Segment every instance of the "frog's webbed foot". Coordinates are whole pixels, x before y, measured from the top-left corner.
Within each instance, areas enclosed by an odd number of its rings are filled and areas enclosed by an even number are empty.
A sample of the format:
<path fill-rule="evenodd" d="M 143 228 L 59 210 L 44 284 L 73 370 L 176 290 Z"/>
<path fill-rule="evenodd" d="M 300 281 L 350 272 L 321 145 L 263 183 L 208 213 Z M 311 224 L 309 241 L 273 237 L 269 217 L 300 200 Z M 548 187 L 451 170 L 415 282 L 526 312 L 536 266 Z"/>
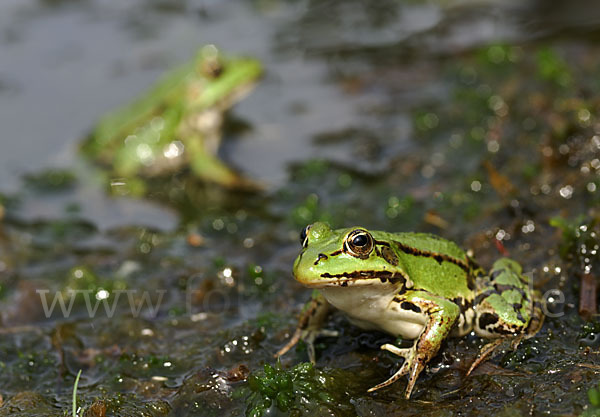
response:
<path fill-rule="evenodd" d="M 381 350 L 386 350 L 397 355 L 405 358 L 405 361 L 397 372 L 385 381 L 369 389 L 368 392 L 372 392 L 381 388 L 388 386 L 396 381 L 403 376 L 408 374 L 409 378 L 405 393 L 405 398 L 409 399 L 418 377 L 431 357 L 430 352 L 418 352 L 417 346 L 419 345 L 418 340 L 412 348 L 399 348 L 393 345 L 387 344 L 381 346 Z"/>
<path fill-rule="evenodd" d="M 413 389 L 420 374 L 429 360 L 437 353 L 443 341 L 450 332 L 460 313 L 459 306 L 441 297 L 436 296 L 423 291 L 408 291 L 400 296 L 396 296 L 393 301 L 400 305 L 404 303 L 412 304 L 417 310 L 428 318 L 420 335 L 411 348 L 399 348 L 390 344 L 385 344 L 380 348 L 405 358 L 404 362 L 398 371 L 387 380 L 367 390 L 371 392 L 390 385 L 404 375 L 408 375 L 408 382 L 405 392 L 405 399 L 410 398 Z"/>
<path fill-rule="evenodd" d="M 410 364 L 412 363 L 412 357 L 414 356 L 415 348 L 398 348 L 397 346 L 390 344 L 385 344 L 380 347 L 382 350 L 386 350 L 396 355 L 404 358 L 405 360 L 399 370 L 393 375 L 385 381 L 371 388 L 366 392 L 372 392 L 390 385 L 398 380 L 398 379 L 407 374 L 410 368 Z"/>
<path fill-rule="evenodd" d="M 321 294 L 315 293 L 310 300 L 305 306 L 300 316 L 298 325 L 293 335 L 286 345 L 281 348 L 274 356 L 278 358 L 286 353 L 301 340 L 305 342 L 310 362 L 315 363 L 316 358 L 314 342 L 319 336 L 334 337 L 338 336 L 338 332 L 321 328 L 331 309 L 329 304 Z"/>

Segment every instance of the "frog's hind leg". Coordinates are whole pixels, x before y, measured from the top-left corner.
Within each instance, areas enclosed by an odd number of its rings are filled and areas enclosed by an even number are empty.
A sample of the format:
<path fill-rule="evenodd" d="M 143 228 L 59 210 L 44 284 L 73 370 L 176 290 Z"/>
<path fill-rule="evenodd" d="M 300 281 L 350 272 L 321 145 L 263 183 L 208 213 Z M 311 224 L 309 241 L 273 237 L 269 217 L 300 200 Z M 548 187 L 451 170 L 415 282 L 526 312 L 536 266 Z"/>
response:
<path fill-rule="evenodd" d="M 386 343 L 381 348 L 406 359 L 401 367 L 391 378 L 367 390 L 371 392 L 387 386 L 398 380 L 401 376 L 408 374 L 409 379 L 405 392 L 405 398 L 409 399 L 419 375 L 429 361 L 438 351 L 442 343 L 449 334 L 460 314 L 459 306 L 443 297 L 439 297 L 425 291 L 409 291 L 394 298 L 394 302 L 400 306 L 410 304 L 410 308 L 406 307 L 400 307 L 410 310 L 412 314 L 421 315 L 427 319 L 421 333 L 415 342 L 412 348 L 403 349 Z"/>
<path fill-rule="evenodd" d="M 543 299 L 538 291 L 533 292 L 534 297 L 531 308 L 531 318 L 529 323 L 525 331 L 525 338 L 529 338 L 534 336 L 542 328 L 545 316 L 543 310 L 544 306 Z"/>
<path fill-rule="evenodd" d="M 477 292 L 475 300 L 475 317 L 474 330 L 479 336 L 496 339 L 482 348 L 477 358 L 468 370 L 467 376 L 481 363 L 492 355 L 496 349 L 506 341 L 510 341 L 510 345 L 513 350 L 517 348 L 521 341 L 536 334 L 542 326 L 544 317 L 541 306 L 539 294 L 530 287 L 528 279 L 522 273 L 521 265 L 512 260 L 504 258 L 496 261 L 488 277 L 480 277 L 477 283 Z"/>
<path fill-rule="evenodd" d="M 476 360 L 472 364 L 469 369 L 466 375 L 469 376 L 473 370 L 490 356 L 503 341 L 502 337 L 495 340 L 483 346 L 480 351 Z"/>

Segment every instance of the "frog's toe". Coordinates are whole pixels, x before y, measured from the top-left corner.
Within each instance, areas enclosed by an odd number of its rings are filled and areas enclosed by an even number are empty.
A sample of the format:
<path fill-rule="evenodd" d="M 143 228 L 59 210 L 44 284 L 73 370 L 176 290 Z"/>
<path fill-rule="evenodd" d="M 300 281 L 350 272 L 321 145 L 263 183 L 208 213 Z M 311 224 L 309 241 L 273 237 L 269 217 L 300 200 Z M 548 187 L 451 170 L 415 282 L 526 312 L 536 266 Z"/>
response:
<path fill-rule="evenodd" d="M 403 357 L 405 360 L 399 370 L 395 373 L 389 378 L 385 381 L 369 389 L 368 392 L 372 392 L 390 385 L 395 382 L 401 377 L 408 374 L 410 368 L 413 361 L 414 353 L 414 348 L 398 348 L 397 346 L 390 344 L 385 344 L 381 346 L 382 350 L 388 351 L 396 355 Z"/>
<path fill-rule="evenodd" d="M 301 340 L 305 343 L 307 350 L 308 357 L 310 362 L 314 364 L 316 363 L 316 354 L 314 346 L 314 340 L 320 335 L 324 332 L 318 331 L 310 331 L 299 329 L 298 328 L 292 337 L 285 346 L 281 348 L 278 352 L 274 354 L 274 358 L 278 358 L 285 354 Z"/>
<path fill-rule="evenodd" d="M 295 332 L 291 339 L 278 351 L 274 354 L 274 358 L 278 358 L 282 356 L 286 353 L 300 341 L 302 337 L 302 329 L 298 328 Z"/>
<path fill-rule="evenodd" d="M 397 381 L 397 380 L 403 376 L 408 373 L 409 368 L 409 364 L 408 361 L 405 361 L 399 370 L 393 375 L 389 378 L 383 382 L 374 386 L 367 390 L 369 393 L 388 386 L 392 384 Z"/>
<path fill-rule="evenodd" d="M 472 373 L 475 368 L 489 357 L 503 341 L 503 339 L 499 338 L 483 346 L 480 351 L 477 358 L 473 362 L 466 374 L 468 377 Z"/>
<path fill-rule="evenodd" d="M 510 346 L 512 350 L 516 350 L 519 346 L 523 339 L 527 338 L 528 335 L 524 334 L 522 334 L 515 337 L 511 340 Z"/>
<path fill-rule="evenodd" d="M 407 359 L 411 356 L 412 352 L 415 349 L 411 348 L 398 348 L 397 346 L 390 344 L 385 344 L 380 347 L 381 350 L 385 350 L 390 352 L 396 355 L 404 358 Z"/>

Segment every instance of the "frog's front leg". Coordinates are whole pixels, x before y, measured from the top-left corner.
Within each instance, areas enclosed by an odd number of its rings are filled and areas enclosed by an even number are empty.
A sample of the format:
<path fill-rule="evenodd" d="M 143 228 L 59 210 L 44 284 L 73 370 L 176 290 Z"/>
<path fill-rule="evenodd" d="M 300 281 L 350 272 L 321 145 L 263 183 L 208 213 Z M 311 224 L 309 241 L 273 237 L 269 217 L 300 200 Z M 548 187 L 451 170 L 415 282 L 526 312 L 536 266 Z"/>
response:
<path fill-rule="evenodd" d="M 306 343 L 309 359 L 312 363 L 316 363 L 316 358 L 314 346 L 314 340 L 320 336 L 337 336 L 337 332 L 321 328 L 332 309 L 329 303 L 318 291 L 314 291 L 310 300 L 305 305 L 300 315 L 297 327 L 294 334 L 287 344 L 280 349 L 274 356 L 278 358 L 286 353 L 301 340 Z"/>
<path fill-rule="evenodd" d="M 447 337 L 460 314 L 460 308 L 451 301 L 424 291 L 409 291 L 395 297 L 393 303 L 398 303 L 399 308 L 406 309 L 408 302 L 411 311 L 423 314 L 426 318 L 426 322 L 420 335 L 415 341 L 412 348 L 402 349 L 390 344 L 383 344 L 381 348 L 404 358 L 405 360 L 401 367 L 391 378 L 367 390 L 371 392 L 387 386 L 398 380 L 402 376 L 408 373 L 409 379 L 404 397 L 409 398 L 418 377 L 428 362 L 438 351 L 443 341 Z"/>

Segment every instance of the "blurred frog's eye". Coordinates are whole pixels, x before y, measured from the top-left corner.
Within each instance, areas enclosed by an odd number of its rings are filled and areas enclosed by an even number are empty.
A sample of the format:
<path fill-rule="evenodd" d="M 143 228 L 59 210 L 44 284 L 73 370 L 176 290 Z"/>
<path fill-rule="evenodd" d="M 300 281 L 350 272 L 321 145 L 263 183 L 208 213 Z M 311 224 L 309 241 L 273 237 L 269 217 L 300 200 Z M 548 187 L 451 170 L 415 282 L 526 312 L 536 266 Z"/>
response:
<path fill-rule="evenodd" d="M 306 248 L 308 243 L 308 232 L 311 226 L 312 225 L 308 225 L 301 231 L 300 236 L 300 242 L 303 248 Z"/>
<path fill-rule="evenodd" d="M 344 243 L 345 249 L 350 255 L 363 259 L 367 259 L 374 247 L 374 242 L 372 237 L 368 231 L 360 229 L 356 229 L 348 234 Z"/>

